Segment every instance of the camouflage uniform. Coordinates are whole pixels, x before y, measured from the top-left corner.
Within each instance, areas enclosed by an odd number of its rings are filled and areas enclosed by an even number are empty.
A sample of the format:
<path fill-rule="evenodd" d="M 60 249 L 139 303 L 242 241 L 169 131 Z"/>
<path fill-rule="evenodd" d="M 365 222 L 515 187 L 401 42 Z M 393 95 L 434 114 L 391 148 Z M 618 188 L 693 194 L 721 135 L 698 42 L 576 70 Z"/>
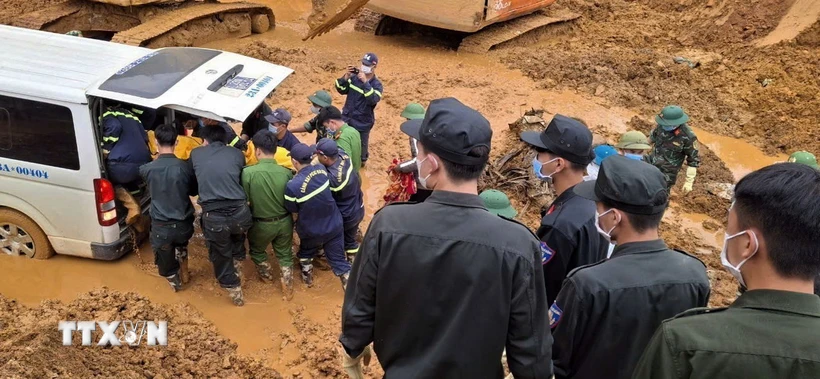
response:
<path fill-rule="evenodd" d="M 672 131 L 667 131 L 659 126 L 653 130 L 650 136 L 650 140 L 653 145 L 651 153 L 645 157 L 646 161 L 656 166 L 664 174 L 669 190 L 673 187 L 677 179 L 677 176 L 685 160 L 689 167 L 698 167 L 700 162 L 698 148 L 697 137 L 688 125 L 684 124 Z"/>

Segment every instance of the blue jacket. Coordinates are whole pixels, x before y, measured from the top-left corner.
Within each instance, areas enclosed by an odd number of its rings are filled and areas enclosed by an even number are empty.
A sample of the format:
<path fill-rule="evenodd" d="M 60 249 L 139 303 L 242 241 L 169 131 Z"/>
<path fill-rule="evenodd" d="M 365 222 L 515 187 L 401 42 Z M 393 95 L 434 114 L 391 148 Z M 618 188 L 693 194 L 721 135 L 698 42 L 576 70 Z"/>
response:
<path fill-rule="evenodd" d="M 298 213 L 296 228 L 299 237 L 303 239 L 307 238 L 330 237 L 343 232 L 343 223 L 341 214 L 331 193 L 328 173 L 322 165 L 311 165 L 303 168 L 288 182 L 285 192 L 285 208 L 292 213 Z"/>
<path fill-rule="evenodd" d="M 110 108 L 101 116 L 103 128 L 102 148 L 109 151 L 107 158 L 109 162 L 144 164 L 152 160 L 150 151 L 148 145 L 148 139 L 147 134 L 139 119 L 129 111 L 119 108 Z"/>
<path fill-rule="evenodd" d="M 360 185 L 360 179 L 358 173 L 353 169 L 353 165 L 350 157 L 341 151 L 335 163 L 327 167 L 330 183 L 330 188 L 337 205 L 340 211 L 345 224 L 362 220 L 364 216 L 363 194 Z"/>
<path fill-rule="evenodd" d="M 369 82 L 363 82 L 356 76 L 352 76 L 347 81 L 343 77 L 336 80 L 335 85 L 336 89 L 339 93 L 347 96 L 342 112 L 343 120 L 351 126 L 360 131 L 369 131 L 373 126 L 375 121 L 374 110 L 376 106 L 383 96 L 383 86 L 375 75 Z"/>
<path fill-rule="evenodd" d="M 285 135 L 282 139 L 277 141 L 277 145 L 286 149 L 289 151 L 293 148 L 292 147 L 300 142 L 294 135 L 292 132 L 286 130 Z"/>

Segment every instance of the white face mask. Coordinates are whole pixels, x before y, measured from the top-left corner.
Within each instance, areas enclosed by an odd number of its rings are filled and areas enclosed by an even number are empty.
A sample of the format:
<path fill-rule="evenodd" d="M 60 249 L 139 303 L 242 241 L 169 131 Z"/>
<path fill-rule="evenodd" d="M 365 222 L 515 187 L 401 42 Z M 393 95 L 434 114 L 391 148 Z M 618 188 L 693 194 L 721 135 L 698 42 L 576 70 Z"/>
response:
<path fill-rule="evenodd" d="M 318 114 L 320 111 L 320 107 L 315 106 L 311 106 L 310 108 L 310 112 L 314 114 Z"/>
<path fill-rule="evenodd" d="M 598 232 L 601 235 L 608 241 L 606 242 L 612 243 L 611 233 L 615 228 L 620 221 L 620 219 L 608 232 L 604 231 L 600 225 L 600 217 L 601 217 L 613 211 L 615 209 L 611 209 L 601 214 L 596 213 L 596 220 L 595 225 Z M 611 253 L 608 254 L 611 255 Z"/>
<path fill-rule="evenodd" d="M 427 186 L 427 180 L 432 174 L 432 172 L 423 178 L 421 174 L 421 169 L 424 162 L 431 157 L 428 155 L 427 157 L 417 162 L 417 176 L 419 183 L 423 189 L 429 189 Z"/>
<path fill-rule="evenodd" d="M 750 230 L 745 230 L 736 234 L 730 235 L 728 233 L 724 233 L 725 235 L 723 248 L 720 255 L 722 265 L 734 276 L 743 287 L 747 287 L 740 271 L 743 264 L 757 253 L 759 246 L 756 234 Z M 728 241 L 744 234 L 749 232 L 755 244 L 755 250 L 750 256 L 743 260 L 734 267 L 728 260 Z"/>
<path fill-rule="evenodd" d="M 372 67 L 370 66 L 365 65 L 361 65 L 360 70 L 362 72 L 365 74 L 368 74 L 372 73 Z"/>

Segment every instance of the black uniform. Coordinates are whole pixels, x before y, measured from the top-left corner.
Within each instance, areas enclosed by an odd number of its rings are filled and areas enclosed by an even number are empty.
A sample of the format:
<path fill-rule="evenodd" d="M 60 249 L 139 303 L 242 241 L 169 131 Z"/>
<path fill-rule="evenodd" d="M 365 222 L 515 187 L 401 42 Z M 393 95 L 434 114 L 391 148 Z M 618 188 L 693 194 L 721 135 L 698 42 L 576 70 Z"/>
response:
<path fill-rule="evenodd" d="M 151 199 L 151 206 L 150 213 L 152 221 L 151 236 L 151 244 L 155 254 L 155 261 L 161 276 L 168 277 L 177 274 L 179 270 L 179 263 L 177 259 L 187 256 L 187 244 L 193 233 L 194 209 L 189 196 L 197 195 L 197 183 L 191 163 L 179 159 L 173 154 L 160 154 L 156 160 L 140 167 L 140 173 L 147 184 Z"/>
<path fill-rule="evenodd" d="M 242 135 L 246 135 L 251 139 L 259 130 L 267 130 L 269 123 L 265 120 L 265 116 L 270 115 L 272 112 L 271 108 L 264 102 L 243 122 L 241 133 Z"/>
<path fill-rule="evenodd" d="M 552 304 L 558 296 L 564 280 L 569 272 L 578 267 L 599 262 L 605 258 L 609 244 L 597 231 L 595 226 L 596 218 L 596 207 L 595 202 L 578 196 L 573 192 L 573 188 L 569 188 L 556 198 L 542 219 L 541 224 L 536 234 L 544 244 L 542 248 L 543 252 L 542 260 L 548 304 Z"/>
<path fill-rule="evenodd" d="M 550 324 L 554 336 L 553 354 L 556 378 L 607 378 L 611 379 L 630 378 L 643 351 L 657 328 L 663 321 L 691 308 L 706 306 L 710 293 L 710 286 L 704 263 L 684 253 L 668 249 L 662 239 L 653 241 L 628 243 L 616 246 L 610 259 L 592 265 L 580 267 L 571 272 L 555 303 L 550 308 Z"/>
<path fill-rule="evenodd" d="M 227 146 L 221 142 L 214 142 L 191 151 L 191 159 L 198 183 L 199 203 L 202 208 L 201 226 L 209 249 L 209 257 L 214 266 L 215 274 L 222 288 L 233 288 L 239 286 L 240 282 L 233 264 L 233 260 L 244 261 L 246 253 L 244 243 L 246 233 L 252 225 L 252 217 L 241 182 L 241 173 L 245 163 L 244 156 L 240 150 Z"/>
<path fill-rule="evenodd" d="M 550 350 L 551 340 L 545 320 L 547 307 L 539 265 L 540 251 L 537 239 L 526 227 L 488 213 L 479 196 L 436 191 L 425 202 L 413 205 L 394 203 L 378 212 L 371 223 L 353 267 L 342 313 L 343 330 L 340 342 L 353 354 L 357 354 L 369 343 L 375 341 L 375 350 L 388 378 L 501 378 L 503 374 L 500 357 L 505 345 L 511 371 L 516 378 L 549 378 L 551 374 Z"/>

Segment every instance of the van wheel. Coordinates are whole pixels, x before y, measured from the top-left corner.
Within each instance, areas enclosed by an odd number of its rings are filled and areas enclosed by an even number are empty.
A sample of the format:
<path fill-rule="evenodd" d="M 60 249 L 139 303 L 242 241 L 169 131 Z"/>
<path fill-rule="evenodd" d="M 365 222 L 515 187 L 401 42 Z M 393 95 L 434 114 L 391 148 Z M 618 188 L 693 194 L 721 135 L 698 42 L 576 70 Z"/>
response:
<path fill-rule="evenodd" d="M 36 259 L 46 259 L 54 255 L 54 251 L 46 235 L 34 221 L 19 212 L 9 209 L 0 209 L 0 253 L 16 256 L 24 256 Z"/>

